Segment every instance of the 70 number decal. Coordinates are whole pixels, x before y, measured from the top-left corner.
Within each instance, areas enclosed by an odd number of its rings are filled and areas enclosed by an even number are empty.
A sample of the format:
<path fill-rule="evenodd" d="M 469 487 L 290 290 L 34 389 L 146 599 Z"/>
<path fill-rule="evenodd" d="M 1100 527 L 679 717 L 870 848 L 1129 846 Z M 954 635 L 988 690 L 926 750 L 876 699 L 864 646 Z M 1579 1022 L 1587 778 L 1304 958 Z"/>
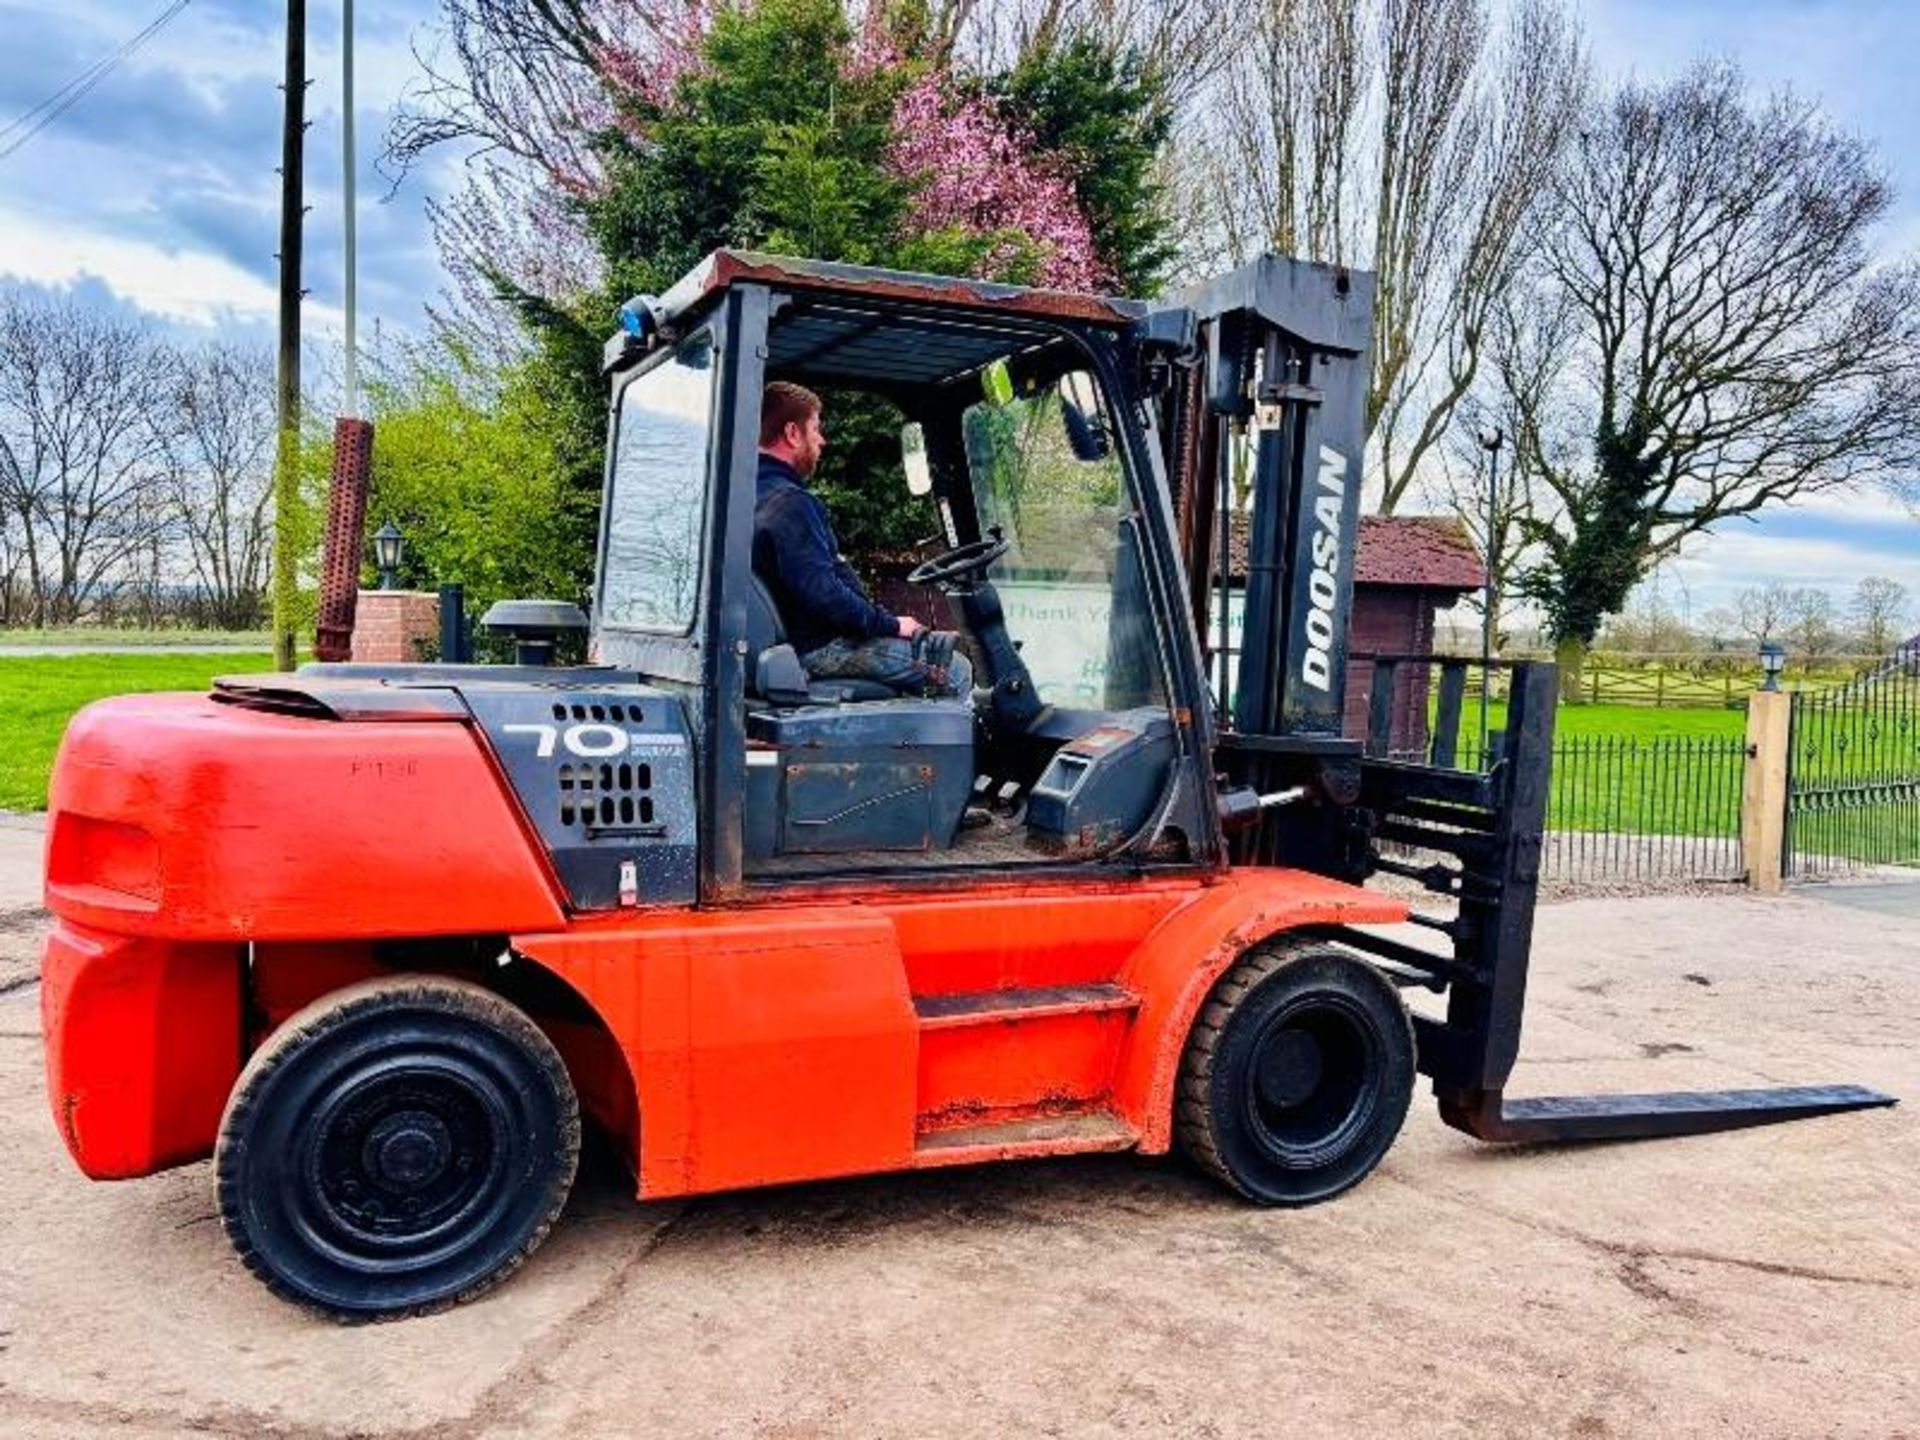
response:
<path fill-rule="evenodd" d="M 562 746 L 572 755 L 583 758 L 605 758 L 625 753 L 630 748 L 629 732 L 610 723 L 583 722 L 562 726 L 542 723 L 502 725 L 504 734 L 530 734 L 538 737 L 536 756 L 543 759 L 553 757 L 557 745 Z"/>

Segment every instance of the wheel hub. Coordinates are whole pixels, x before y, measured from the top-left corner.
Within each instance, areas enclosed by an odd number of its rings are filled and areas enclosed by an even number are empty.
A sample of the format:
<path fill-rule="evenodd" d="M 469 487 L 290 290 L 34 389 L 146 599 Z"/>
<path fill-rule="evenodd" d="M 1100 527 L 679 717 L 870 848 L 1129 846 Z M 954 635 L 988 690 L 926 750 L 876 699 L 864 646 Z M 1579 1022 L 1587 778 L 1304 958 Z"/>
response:
<path fill-rule="evenodd" d="M 1313 1035 L 1303 1030 L 1287 1029 L 1274 1036 L 1265 1048 L 1259 1063 L 1258 1082 L 1263 1103 L 1276 1108 L 1288 1108 L 1303 1104 L 1320 1084 L 1326 1066 L 1322 1047 Z"/>
<path fill-rule="evenodd" d="M 452 1138 L 447 1126 L 436 1116 L 422 1111 L 410 1110 L 387 1117 L 372 1129 L 363 1148 L 362 1161 L 368 1172 L 389 1188 L 410 1192 L 431 1184 L 445 1172 L 454 1156 Z"/>
<path fill-rule="evenodd" d="M 499 1154 L 489 1090 L 472 1076 L 429 1068 L 363 1078 L 346 1085 L 331 1104 L 323 1105 L 314 1125 L 317 1192 L 312 1198 L 311 1219 L 343 1244 L 426 1242 L 429 1236 L 473 1202 L 490 1182 Z"/>
<path fill-rule="evenodd" d="M 1369 1030 L 1355 1011 L 1342 997 L 1323 995 L 1306 999 L 1273 1017 L 1258 1042 L 1251 1068 L 1248 1113 L 1259 1142 L 1272 1158 L 1291 1168 L 1313 1168 L 1338 1155 L 1366 1124 L 1374 1108 L 1376 1057 Z"/>

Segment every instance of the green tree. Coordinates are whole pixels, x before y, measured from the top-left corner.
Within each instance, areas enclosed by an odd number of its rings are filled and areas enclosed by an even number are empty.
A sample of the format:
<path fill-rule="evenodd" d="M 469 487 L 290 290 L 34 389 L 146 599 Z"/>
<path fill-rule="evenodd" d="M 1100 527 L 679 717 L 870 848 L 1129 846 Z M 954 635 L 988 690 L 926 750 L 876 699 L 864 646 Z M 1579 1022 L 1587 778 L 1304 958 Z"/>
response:
<path fill-rule="evenodd" d="M 1059 45 L 1025 54 L 1011 72 L 986 83 L 1006 114 L 1030 134 L 1040 152 L 1054 156 L 1071 178 L 1100 254 L 1112 272 L 1121 294 L 1155 295 L 1178 252 L 1157 170 L 1175 122 L 1162 79 L 1139 54 L 1082 34 Z"/>
<path fill-rule="evenodd" d="M 459 62 L 471 73 L 466 107 L 401 128 L 402 158 L 459 133 L 487 141 L 491 165 L 549 165 L 548 184 L 498 191 L 554 207 L 585 233 L 603 276 L 592 289 L 560 295 L 541 266 L 522 271 L 529 240 L 553 216 L 505 216 L 461 232 L 462 262 L 511 307 L 533 344 L 500 384 L 559 435 L 545 470 L 569 490 L 566 554 L 580 590 L 588 584 L 605 438 L 605 385 L 597 367 L 615 306 L 633 293 L 660 293 L 716 247 L 798 253 L 827 260 L 1035 282 L 1049 257 L 1045 237 L 973 220 L 948 225 L 913 209 L 930 177 L 907 172 L 895 151 L 902 98 L 949 57 L 931 35 L 926 4 L 897 0 L 884 10 L 887 34 L 855 29 L 841 0 L 762 0 L 717 7 L 704 34 L 689 31 L 658 86 L 646 66 L 621 68 L 606 37 L 568 6 L 524 13 L 443 1 L 466 22 Z M 1061 39 L 1021 58 L 1012 74 L 955 82 L 957 89 L 1018 129 L 1020 150 L 1048 177 L 1068 177 L 1105 267 L 1127 288 L 1152 289 L 1172 252 L 1152 172 L 1172 119 L 1159 84 L 1129 52 L 1087 39 Z M 899 473 L 899 413 L 869 397 L 827 394 L 830 449 L 816 485 L 831 506 L 848 553 L 901 555 L 939 528 L 926 500 L 909 500 Z M 581 86 L 612 99 L 617 115 L 592 138 L 592 175 L 578 165 L 582 149 L 547 108 L 515 112 L 501 97 L 584 93 Z M 502 80 L 501 67 L 525 78 L 520 90 Z"/>
<path fill-rule="evenodd" d="M 566 404 L 546 389 L 553 371 L 535 364 L 515 369 L 496 395 L 475 396 L 464 389 L 457 358 L 442 353 L 370 388 L 376 423 L 371 526 L 391 519 L 407 534 L 408 546 L 402 581 L 423 588 L 458 582 L 476 609 L 510 596 L 542 596 L 584 602 L 591 572 L 597 495 L 578 486 L 573 474 L 578 459 L 567 454 L 569 428 L 551 423 Z"/>
<path fill-rule="evenodd" d="M 1563 698 L 1578 703 L 1584 657 L 1608 616 L 1618 613 L 1641 578 L 1654 513 L 1647 499 L 1660 462 L 1646 453 L 1645 425 L 1633 420 L 1620 430 L 1604 421 L 1595 442 L 1595 473 L 1591 484 L 1571 498 L 1561 526 L 1528 519 L 1521 522 L 1524 535 L 1544 552 L 1540 563 L 1520 572 L 1519 593 L 1540 604 L 1555 642 Z"/>

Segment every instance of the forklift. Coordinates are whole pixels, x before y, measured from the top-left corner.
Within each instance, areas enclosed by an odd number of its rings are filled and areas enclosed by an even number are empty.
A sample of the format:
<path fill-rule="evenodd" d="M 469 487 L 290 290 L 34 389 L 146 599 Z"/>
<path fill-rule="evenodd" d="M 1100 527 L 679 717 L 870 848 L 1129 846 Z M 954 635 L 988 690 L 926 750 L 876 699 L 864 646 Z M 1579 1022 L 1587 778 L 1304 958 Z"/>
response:
<path fill-rule="evenodd" d="M 1423 1074 L 1448 1124 L 1489 1142 L 1570 1141 L 1689 1134 L 1893 1103 L 1860 1087 L 1512 1100 L 1549 778 L 1554 686 L 1550 665 L 1515 664 L 1498 757 L 1482 770 L 1452 765 L 1460 686 L 1443 679 L 1433 748 L 1411 759 L 1342 732 L 1372 300 L 1368 274 L 1271 257 L 1154 304 L 720 250 L 660 297 L 635 297 L 605 351 L 610 428 L 591 622 L 571 604 L 503 601 L 488 622 L 517 645 L 514 664 L 311 664 L 293 675 L 219 680 L 208 695 L 129 695 L 88 706 L 67 730 L 51 781 L 43 1006 L 51 1108 L 79 1169 L 97 1179 L 139 1176 L 211 1156 L 223 1226 L 245 1265 L 279 1296 L 343 1320 L 418 1314 L 478 1295 L 530 1255 L 567 1201 L 586 1119 L 613 1141 L 644 1199 L 1025 1157 L 1175 1148 L 1253 1204 L 1306 1206 L 1358 1185 L 1388 1152 Z M 940 549 L 909 576 L 976 664 L 971 697 L 923 696 L 808 674 L 751 559 L 761 392 L 777 378 L 856 397 L 900 422 L 900 465 L 873 477 L 938 517 Z M 1231 576 L 1236 469 L 1252 473 L 1243 586 Z M 586 664 L 553 662 L 584 631 Z"/>

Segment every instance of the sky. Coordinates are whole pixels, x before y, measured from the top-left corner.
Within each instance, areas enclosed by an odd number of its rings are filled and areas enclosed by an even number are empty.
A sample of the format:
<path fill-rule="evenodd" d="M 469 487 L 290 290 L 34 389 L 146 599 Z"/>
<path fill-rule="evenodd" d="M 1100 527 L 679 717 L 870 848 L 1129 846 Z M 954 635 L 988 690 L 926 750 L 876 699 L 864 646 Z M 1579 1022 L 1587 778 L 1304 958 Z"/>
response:
<path fill-rule="evenodd" d="M 284 19 L 283 0 L 192 0 L 177 17 L 79 103 L 0 164 L 0 277 L 78 292 L 90 302 L 137 311 L 188 337 L 216 333 L 271 340 L 276 306 Z M 412 44 L 435 13 L 434 0 L 360 0 L 356 7 L 356 113 L 358 136 L 359 292 L 363 329 L 377 319 L 414 328 L 443 281 L 423 209 L 428 196 L 452 188 L 451 155 L 393 193 L 375 166 L 389 111 L 419 71 Z M 340 328 L 343 281 L 340 14 L 337 0 L 309 0 L 308 15 L 309 130 L 306 147 L 305 323 L 317 333 Z M 7 125 L 96 60 L 111 53 L 164 8 L 163 0 L 65 0 L 59 7 L 0 0 L 0 125 Z"/>
<path fill-rule="evenodd" d="M 91 304 L 137 313 L 181 335 L 272 340 L 275 305 L 283 0 L 193 0 L 165 29 L 78 104 L 0 164 L 0 280 L 72 292 Z M 1920 7 L 1895 0 L 1587 0 L 1579 6 L 1601 75 L 1659 81 L 1703 54 L 1734 58 L 1761 87 L 1787 85 L 1820 101 L 1843 126 L 1873 141 L 1902 198 L 1884 238 L 1887 253 L 1920 253 L 1920 105 L 1913 100 L 1913 60 L 1920 55 Z M 415 47 L 432 49 L 436 0 L 356 0 L 361 334 L 383 324 L 413 330 L 443 282 L 425 214 L 426 199 L 457 184 L 458 157 L 446 155 L 393 190 L 374 167 L 390 109 L 420 74 Z M 1920 523 L 1886 496 L 1854 494 L 1812 500 L 1705 536 L 1661 576 L 1665 599 L 1701 617 L 1746 586 L 1772 579 L 1829 589 L 1842 604 L 1862 575 L 1891 575 L 1920 598 Z M 0 127 L 117 47 L 163 9 L 163 0 L 65 0 L 60 6 L 0 0 Z M 306 326 L 317 335 L 339 332 L 342 278 L 339 4 L 336 0 L 309 0 L 309 131 L 307 147 Z"/>

